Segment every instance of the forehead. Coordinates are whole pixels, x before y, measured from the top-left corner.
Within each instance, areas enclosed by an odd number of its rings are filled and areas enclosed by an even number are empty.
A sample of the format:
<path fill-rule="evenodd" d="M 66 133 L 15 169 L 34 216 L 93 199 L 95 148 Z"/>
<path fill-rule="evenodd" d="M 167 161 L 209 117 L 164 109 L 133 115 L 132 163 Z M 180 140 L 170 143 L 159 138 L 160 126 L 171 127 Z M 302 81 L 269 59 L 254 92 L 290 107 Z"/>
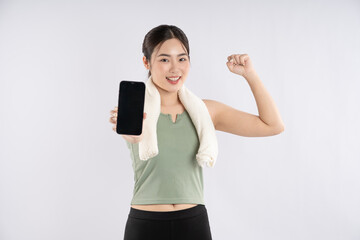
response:
<path fill-rule="evenodd" d="M 155 53 L 158 55 L 159 54 L 165 54 L 176 55 L 182 53 L 187 53 L 186 49 L 181 42 L 177 39 L 169 39 L 162 43 L 162 44 Z"/>

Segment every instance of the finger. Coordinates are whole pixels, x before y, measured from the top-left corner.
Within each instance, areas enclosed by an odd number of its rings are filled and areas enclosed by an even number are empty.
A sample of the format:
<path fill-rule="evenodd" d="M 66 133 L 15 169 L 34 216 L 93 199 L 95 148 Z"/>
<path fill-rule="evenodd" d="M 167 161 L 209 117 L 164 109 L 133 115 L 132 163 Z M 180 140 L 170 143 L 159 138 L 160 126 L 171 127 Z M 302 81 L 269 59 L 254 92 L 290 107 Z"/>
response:
<path fill-rule="evenodd" d="M 248 54 L 244 54 L 243 61 L 244 66 L 245 65 L 247 60 L 249 59 L 249 58 Z"/>
<path fill-rule="evenodd" d="M 118 107 L 114 107 L 114 109 L 109 112 L 112 113 L 113 113 L 118 111 Z"/>
<path fill-rule="evenodd" d="M 112 128 L 115 132 L 116 130 L 116 126 L 115 124 Z"/>
<path fill-rule="evenodd" d="M 236 56 L 235 54 L 236 64 L 239 65 L 241 64 L 241 60 L 240 59 L 241 55 L 237 54 Z"/>
<path fill-rule="evenodd" d="M 233 63 L 229 61 L 230 62 L 226 62 L 226 64 L 229 70 L 232 70 L 233 68 Z"/>
<path fill-rule="evenodd" d="M 239 55 L 235 54 L 232 56 L 232 58 L 233 62 L 232 60 L 233 65 L 238 65 L 239 63 Z"/>
<path fill-rule="evenodd" d="M 117 113 L 115 112 L 113 112 L 110 114 L 112 119 L 114 116 L 116 118 L 117 117 Z"/>
<path fill-rule="evenodd" d="M 244 66 L 245 64 L 244 57 L 245 59 L 245 54 L 242 54 L 239 58 L 240 65 Z"/>
<path fill-rule="evenodd" d="M 241 66 L 243 66 L 242 61 L 242 55 L 238 55 L 237 58 L 237 64 Z"/>
<path fill-rule="evenodd" d="M 247 60 L 248 62 L 249 56 L 246 54 L 243 59 L 243 63 L 245 66 L 246 62 Z"/>
<path fill-rule="evenodd" d="M 116 118 L 110 118 L 109 122 L 110 121 L 112 123 L 116 124 Z"/>

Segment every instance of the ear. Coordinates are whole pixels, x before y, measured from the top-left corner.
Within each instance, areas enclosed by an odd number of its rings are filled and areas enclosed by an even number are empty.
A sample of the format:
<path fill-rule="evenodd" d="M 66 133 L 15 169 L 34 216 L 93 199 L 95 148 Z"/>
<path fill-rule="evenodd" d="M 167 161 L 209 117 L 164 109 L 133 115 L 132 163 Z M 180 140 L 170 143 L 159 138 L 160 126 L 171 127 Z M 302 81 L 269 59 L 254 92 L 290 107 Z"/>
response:
<path fill-rule="evenodd" d="M 149 70 L 150 68 L 150 64 L 147 60 L 145 56 L 143 56 L 143 61 L 145 67 L 147 67 L 145 68 Z"/>

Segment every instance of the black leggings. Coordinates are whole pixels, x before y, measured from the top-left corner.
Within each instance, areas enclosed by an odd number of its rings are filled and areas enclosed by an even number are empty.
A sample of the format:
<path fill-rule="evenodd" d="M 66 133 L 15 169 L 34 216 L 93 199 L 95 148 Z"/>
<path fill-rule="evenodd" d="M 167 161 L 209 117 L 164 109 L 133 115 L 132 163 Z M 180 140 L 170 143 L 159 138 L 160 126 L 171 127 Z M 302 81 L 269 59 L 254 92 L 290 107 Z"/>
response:
<path fill-rule="evenodd" d="M 186 209 L 174 211 L 167 211 L 163 212 L 157 211 L 149 211 L 141 210 L 130 207 L 130 212 L 126 224 L 124 236 L 124 240 L 212 240 L 207 211 L 204 205 L 200 204 L 196 206 Z"/>

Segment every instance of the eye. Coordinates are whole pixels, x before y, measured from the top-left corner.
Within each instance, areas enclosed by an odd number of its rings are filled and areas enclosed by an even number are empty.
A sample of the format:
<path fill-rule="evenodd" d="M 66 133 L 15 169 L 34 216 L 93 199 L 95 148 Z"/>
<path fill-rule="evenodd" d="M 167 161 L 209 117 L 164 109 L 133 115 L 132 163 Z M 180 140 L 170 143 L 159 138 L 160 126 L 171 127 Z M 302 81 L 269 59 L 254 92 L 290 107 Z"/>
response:
<path fill-rule="evenodd" d="M 186 58 L 182 58 L 179 60 L 183 59 L 183 61 L 187 61 L 187 59 Z M 165 60 L 169 60 L 167 59 L 162 59 L 159 61 Z"/>

